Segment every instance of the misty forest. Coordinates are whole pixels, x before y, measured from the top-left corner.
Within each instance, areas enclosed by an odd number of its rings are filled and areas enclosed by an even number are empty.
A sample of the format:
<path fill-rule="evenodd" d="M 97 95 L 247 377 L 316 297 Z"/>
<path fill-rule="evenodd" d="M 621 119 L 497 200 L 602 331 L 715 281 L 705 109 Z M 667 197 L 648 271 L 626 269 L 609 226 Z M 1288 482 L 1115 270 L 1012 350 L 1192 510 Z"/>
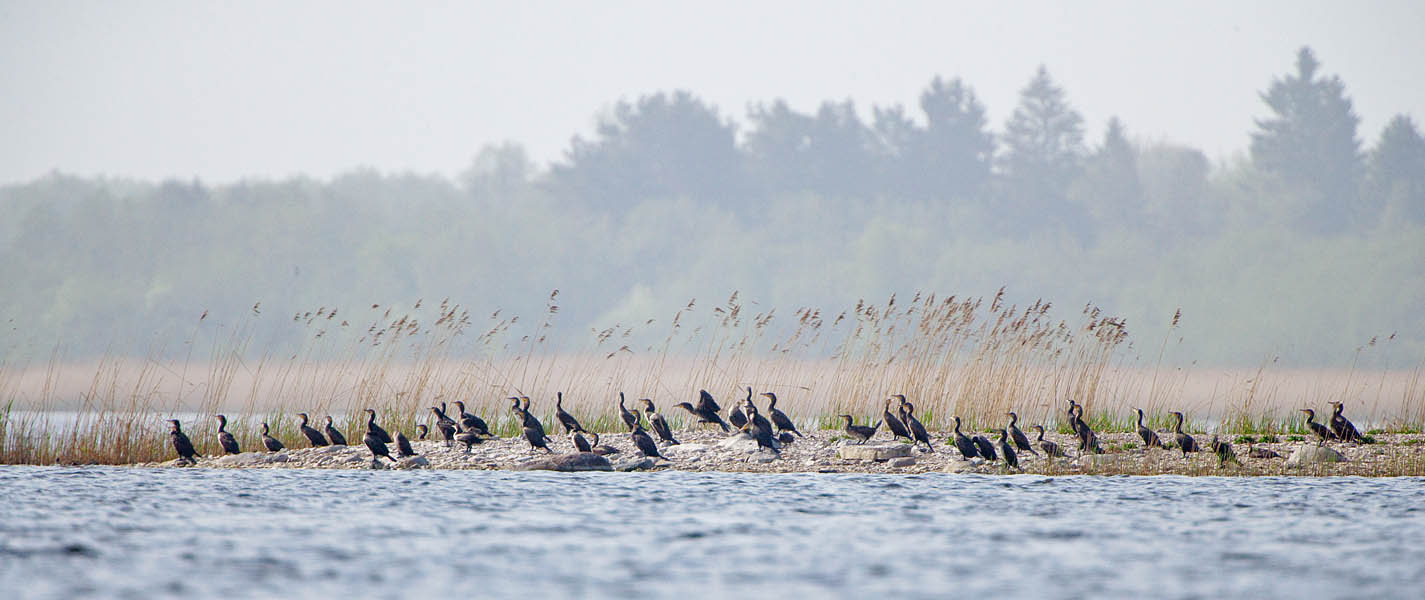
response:
<path fill-rule="evenodd" d="M 510 337 L 537 334 L 576 352 L 607 326 L 666 322 L 692 299 L 711 307 L 733 294 L 788 321 L 804 306 L 835 314 L 897 294 L 996 295 L 1025 307 L 1042 298 L 1067 320 L 1089 303 L 1121 318 L 1143 352 L 1155 354 L 1179 308 L 1168 359 L 1182 363 L 1345 367 L 1355 359 L 1388 368 L 1416 366 L 1425 351 L 1425 140 L 1410 115 L 1393 116 L 1382 132 L 1362 132 L 1344 80 L 1305 47 L 1261 88 L 1262 117 L 1244 125 L 1243 152 L 1216 161 L 1197 149 L 1143 135 L 1114 118 L 1100 131 L 1088 131 L 1069 90 L 1044 68 L 1030 74 L 1009 119 L 991 124 L 970 80 L 930 76 L 915 106 L 858 107 L 852 99 L 829 99 L 808 113 L 774 99 L 750 105 L 742 116 L 701 100 L 695 90 L 660 91 L 616 102 L 598 113 L 593 133 L 573 137 L 560 161 L 534 165 L 517 142 L 485 145 L 460 177 L 356 169 L 328 180 L 148 181 L 54 174 L 0 188 L 3 356 L 32 359 L 180 355 L 201 318 L 250 332 L 260 348 L 296 347 L 309 342 L 314 330 L 296 321 L 312 310 L 337 311 L 326 326 L 366 329 L 373 312 L 450 300 L 482 320 L 498 310 L 530 317 L 511 326 Z M 545 320 L 546 301 L 557 288 L 560 311 Z"/>

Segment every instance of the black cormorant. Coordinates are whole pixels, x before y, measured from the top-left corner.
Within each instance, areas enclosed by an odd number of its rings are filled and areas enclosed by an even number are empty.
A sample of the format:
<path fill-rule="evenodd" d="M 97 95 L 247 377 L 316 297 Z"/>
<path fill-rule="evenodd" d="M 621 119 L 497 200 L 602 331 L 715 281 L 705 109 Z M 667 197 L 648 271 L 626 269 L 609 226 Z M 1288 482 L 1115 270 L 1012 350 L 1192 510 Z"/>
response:
<path fill-rule="evenodd" d="M 954 433 L 955 445 L 958 451 L 962 454 L 962 458 L 966 460 L 977 457 L 979 454 L 976 445 L 970 438 L 961 432 L 961 421 L 960 417 L 954 416 L 955 424 Z"/>
<path fill-rule="evenodd" d="M 527 396 L 520 396 L 508 398 L 514 401 L 514 405 L 511 410 L 517 411 L 521 416 L 522 427 L 528 429 L 533 429 L 538 433 L 540 438 L 547 438 L 546 432 L 540 421 L 529 412 L 530 400 Z"/>
<path fill-rule="evenodd" d="M 742 405 L 752 401 L 752 389 L 748 386 L 746 399 L 740 404 L 729 407 L 727 422 L 734 428 L 740 430 L 747 424 L 746 415 L 742 409 Z"/>
<path fill-rule="evenodd" d="M 730 428 L 720 415 L 721 407 L 715 400 L 711 394 L 705 390 L 700 390 L 699 399 L 696 405 L 688 411 L 699 417 L 699 422 L 717 424 L 725 433 L 730 432 Z"/>
<path fill-rule="evenodd" d="M 1008 434 L 1011 440 L 1017 449 L 1022 451 L 1026 451 L 1038 457 L 1038 453 L 1035 451 L 1025 435 L 1017 426 L 1017 414 L 1013 412 L 1006 413 L 1011 419 L 1007 429 Z"/>
<path fill-rule="evenodd" d="M 912 403 L 906 401 L 903 395 L 896 395 L 901 404 L 899 408 L 901 420 L 911 435 L 913 444 L 917 444 L 924 443 L 927 447 L 928 451 L 933 452 L 933 448 L 928 433 L 923 425 L 913 414 L 914 406 Z"/>
<path fill-rule="evenodd" d="M 390 456 L 386 442 L 381 441 L 381 437 L 377 432 L 384 434 L 384 430 L 378 428 L 374 429 L 374 411 L 370 411 L 373 413 L 373 421 L 368 422 L 368 429 L 363 438 L 364 443 L 372 453 L 373 457 L 372 463 L 374 468 L 379 461 L 379 457 L 384 457 L 394 462 L 398 462 L 395 458 Z"/>
<path fill-rule="evenodd" d="M 1019 467 L 1016 453 L 1006 429 L 999 429 L 999 437 L 998 444 L 1000 452 L 1009 468 L 1018 469 Z"/>
<path fill-rule="evenodd" d="M 269 452 L 277 452 L 282 450 L 286 447 L 279 440 L 269 435 L 269 427 L 267 423 L 263 421 L 262 426 L 261 438 L 264 446 Z"/>
<path fill-rule="evenodd" d="M 415 454 L 410 442 L 403 433 L 398 431 L 395 436 L 395 440 L 398 450 L 398 456 L 403 458 L 406 457 L 414 456 Z"/>
<path fill-rule="evenodd" d="M 621 419 L 626 425 L 630 431 L 634 430 L 638 423 L 638 417 L 627 409 L 625 405 L 625 394 L 620 391 L 619 396 L 618 407 Z"/>
<path fill-rule="evenodd" d="M 181 426 L 178 420 L 174 419 L 169 421 L 171 425 L 170 437 L 173 445 L 181 461 L 196 464 L 196 460 L 197 454 L 190 440 L 181 430 Z"/>
<path fill-rule="evenodd" d="M 780 444 L 774 436 L 770 423 L 758 414 L 755 404 L 748 402 L 743 405 L 743 410 L 747 413 L 748 423 L 743 428 L 760 446 L 771 449 L 780 456 Z"/>
<path fill-rule="evenodd" d="M 226 454 L 236 454 L 240 453 L 239 446 L 233 435 L 225 430 L 227 420 L 224 415 L 218 414 L 217 418 L 219 421 L 219 426 L 217 431 L 219 443 Z"/>
<path fill-rule="evenodd" d="M 721 418 L 717 412 L 707 411 L 700 412 L 699 408 L 687 402 L 682 402 L 675 405 L 675 408 L 680 408 L 685 410 L 697 418 L 697 423 L 714 424 L 719 425 L 724 431 L 728 430 L 726 423 Z"/>
<path fill-rule="evenodd" d="M 473 445 L 483 443 L 484 439 L 479 433 L 472 431 L 459 432 L 452 437 L 454 441 L 464 445 L 465 452 L 469 453 Z"/>
<path fill-rule="evenodd" d="M 1079 451 L 1081 455 L 1085 452 L 1090 452 L 1098 454 L 1103 452 L 1097 441 L 1096 433 L 1083 421 L 1082 417 L 1084 409 L 1082 405 L 1077 405 L 1070 399 L 1071 425 L 1080 441 Z"/>
<path fill-rule="evenodd" d="M 377 440 L 384 444 L 392 443 L 393 439 L 385 430 L 376 424 L 376 411 L 368 408 L 364 410 L 369 413 L 369 417 L 367 425 L 368 432 L 376 436 Z"/>
<path fill-rule="evenodd" d="M 459 411 L 459 424 L 466 431 L 472 431 L 481 435 L 487 436 L 491 435 L 489 431 L 487 423 L 477 416 L 466 411 L 465 405 L 462 400 L 453 401 Z"/>
<path fill-rule="evenodd" d="M 556 418 L 566 429 L 566 434 L 585 431 L 584 429 L 573 416 L 562 409 L 562 392 L 557 392 L 556 409 L 555 414 Z"/>
<path fill-rule="evenodd" d="M 577 451 L 583 453 L 592 452 L 593 445 L 578 432 L 573 432 L 572 437 L 573 443 Z"/>
<path fill-rule="evenodd" d="M 866 426 L 854 425 L 853 419 L 850 415 L 844 414 L 838 416 L 846 420 L 845 432 L 854 439 L 858 440 L 861 445 L 873 437 L 877 430 L 880 423 L 878 420 L 873 426 Z"/>
<path fill-rule="evenodd" d="M 1145 448 L 1157 447 L 1161 448 L 1162 444 L 1156 433 L 1143 424 L 1144 414 L 1142 408 L 1135 408 L 1137 415 L 1137 431 L 1144 443 Z"/>
<path fill-rule="evenodd" d="M 890 409 L 890 404 L 895 400 L 889 397 L 885 402 L 885 408 L 883 414 L 883 420 L 895 439 L 903 437 L 910 441 L 915 442 L 906 427 L 902 422 Z"/>
<path fill-rule="evenodd" d="M 998 457 L 991 442 L 986 438 L 979 435 L 975 435 L 970 439 L 974 444 L 979 455 L 988 461 L 996 461 Z"/>
<path fill-rule="evenodd" d="M 1332 431 L 1340 441 L 1350 443 L 1360 443 L 1364 440 L 1354 424 L 1343 416 L 1343 402 L 1338 401 L 1329 403 L 1333 406 L 1333 412 L 1329 422 Z"/>
<path fill-rule="evenodd" d="M 802 435 L 796 428 L 792 420 L 788 418 L 786 414 L 776 408 L 777 396 L 772 392 L 765 392 L 760 395 L 769 398 L 769 406 L 768 411 L 772 424 L 776 427 L 778 431 L 788 431 L 802 437 Z"/>
<path fill-rule="evenodd" d="M 654 431 L 664 441 L 672 445 L 676 445 L 680 443 L 671 435 L 671 430 L 663 416 L 657 412 L 652 399 L 644 398 L 639 401 L 644 404 L 644 413 Z"/>
<path fill-rule="evenodd" d="M 667 459 L 661 454 L 657 445 L 652 438 L 645 431 L 639 422 L 635 422 L 634 431 L 630 433 L 632 441 L 635 445 L 645 457 Z"/>
<path fill-rule="evenodd" d="M 1200 449 L 1192 436 L 1182 431 L 1182 425 L 1184 421 L 1184 415 L 1180 412 L 1171 412 L 1177 419 L 1174 430 L 1176 440 L 1183 454 L 1185 460 L 1189 452 L 1198 452 Z"/>
<path fill-rule="evenodd" d="M 1209 442 L 1209 448 L 1216 454 L 1219 459 L 1219 468 L 1225 466 L 1226 462 L 1232 462 L 1240 466 L 1240 462 L 1236 457 L 1230 443 L 1224 441 L 1220 441 L 1215 434 Z"/>
<path fill-rule="evenodd" d="M 1038 431 L 1037 441 L 1047 457 L 1065 457 L 1064 452 L 1055 442 L 1044 439 L 1044 429 L 1041 424 L 1033 426 Z"/>
<path fill-rule="evenodd" d="M 1307 419 L 1306 424 L 1310 430 L 1317 435 L 1320 439 L 1318 446 L 1322 445 L 1326 442 L 1336 437 L 1332 431 L 1324 425 L 1314 421 L 1314 411 L 1309 408 L 1299 409 L 1307 414 Z"/>
<path fill-rule="evenodd" d="M 341 446 L 346 446 L 347 442 L 345 438 L 338 429 L 334 428 L 332 416 L 328 415 L 325 419 L 325 432 L 327 437 L 332 445 Z"/>
<path fill-rule="evenodd" d="M 301 420 L 299 427 L 300 431 L 309 441 L 312 447 L 323 447 L 329 445 L 322 433 L 313 428 L 308 425 L 309 419 L 307 413 L 297 413 Z"/>
<path fill-rule="evenodd" d="M 423 441 L 427 439 L 428 433 L 428 427 L 424 424 L 417 424 L 418 440 Z"/>
<path fill-rule="evenodd" d="M 441 434 L 447 445 L 454 440 L 457 429 L 456 422 L 445 414 L 443 407 L 439 407 L 431 406 L 430 409 L 436 418 L 435 424 L 437 429 Z"/>

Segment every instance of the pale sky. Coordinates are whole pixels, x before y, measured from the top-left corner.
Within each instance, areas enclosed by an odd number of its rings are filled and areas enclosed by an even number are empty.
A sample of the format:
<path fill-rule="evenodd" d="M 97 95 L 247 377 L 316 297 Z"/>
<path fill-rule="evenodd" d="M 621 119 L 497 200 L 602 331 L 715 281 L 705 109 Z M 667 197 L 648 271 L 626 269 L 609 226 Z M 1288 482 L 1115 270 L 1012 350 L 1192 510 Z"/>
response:
<path fill-rule="evenodd" d="M 0 2 L 0 184 L 31 180 L 52 170 L 153 179 L 198 177 L 213 182 L 307 174 L 325 178 L 363 165 L 386 171 L 460 173 L 484 144 L 517 141 L 541 164 L 560 158 L 573 134 L 589 135 L 598 114 L 614 102 L 661 90 L 687 88 L 741 123 L 749 104 L 784 98 L 796 109 L 811 111 L 823 100 L 853 98 L 868 120 L 871 105 L 904 104 L 916 114 L 916 98 L 934 75 L 964 78 L 989 108 L 992 129 L 1000 130 L 1037 65 L 1043 62 L 1087 120 L 1090 141 L 1099 140 L 1105 119 L 1118 114 L 1136 139 L 1187 143 L 1218 159 L 1246 150 L 1253 118 L 1265 114 L 1257 93 L 1292 68 L 1296 48 L 1311 45 L 1327 73 L 1341 75 L 1363 121 L 1359 136 L 1369 146 L 1392 114 L 1405 113 L 1425 122 L 1425 2 L 893 2 L 492 2 L 486 3 L 256 2 Z"/>

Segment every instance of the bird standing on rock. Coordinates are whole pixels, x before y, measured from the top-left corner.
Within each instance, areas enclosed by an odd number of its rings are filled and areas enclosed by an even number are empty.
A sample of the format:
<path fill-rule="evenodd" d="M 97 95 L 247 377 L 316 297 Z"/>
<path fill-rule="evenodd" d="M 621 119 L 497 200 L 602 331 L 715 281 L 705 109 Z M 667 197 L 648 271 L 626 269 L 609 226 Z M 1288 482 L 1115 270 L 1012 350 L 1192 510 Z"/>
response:
<path fill-rule="evenodd" d="M 566 429 L 566 434 L 577 432 L 585 432 L 585 430 L 573 416 L 562 409 L 562 392 L 557 392 L 556 409 L 555 417 Z"/>
<path fill-rule="evenodd" d="M 392 443 L 393 439 L 388 432 L 376 424 L 376 410 L 368 408 L 364 411 L 369 413 L 369 417 L 367 425 L 368 433 L 374 436 L 379 441 L 384 444 Z"/>
<path fill-rule="evenodd" d="M 765 447 L 780 455 L 780 444 L 775 438 L 769 422 L 758 414 L 755 405 L 749 402 L 744 404 L 743 409 L 747 414 L 748 422 L 742 429 L 758 442 L 759 447 Z"/>
<path fill-rule="evenodd" d="M 676 445 L 680 443 L 671 435 L 671 430 L 663 416 L 657 412 L 654 404 L 650 398 L 644 398 L 639 401 L 644 404 L 644 412 L 651 426 L 661 439 L 671 445 Z"/>
<path fill-rule="evenodd" d="M 236 454 L 240 453 L 239 446 L 233 435 L 225 430 L 227 420 L 224 415 L 220 414 L 216 416 L 220 424 L 217 431 L 219 443 L 226 454 Z"/>
<path fill-rule="evenodd" d="M 347 446 L 347 441 L 340 431 L 335 428 L 333 424 L 333 419 L 329 414 L 325 419 L 326 424 L 325 428 L 325 432 L 332 445 L 339 446 Z"/>
<path fill-rule="evenodd" d="M 1018 469 L 1019 467 L 1017 456 L 1013 447 L 1010 442 L 1010 437 L 1005 428 L 998 431 L 1000 437 L 998 441 L 1000 452 L 1003 457 L 1006 464 L 1009 468 Z"/>
<path fill-rule="evenodd" d="M 906 427 L 902 422 L 890 409 L 890 405 L 894 400 L 894 398 L 888 398 L 885 402 L 885 408 L 883 414 L 883 421 L 893 436 L 893 440 L 903 437 L 910 441 L 915 442 Z"/>
<path fill-rule="evenodd" d="M 855 425 L 851 416 L 847 414 L 843 414 L 838 416 L 846 420 L 845 432 L 854 439 L 859 440 L 858 444 L 865 444 L 876 432 L 880 422 L 878 421 L 872 426 L 865 426 Z"/>
<path fill-rule="evenodd" d="M 170 437 L 172 444 L 180 458 L 180 461 L 196 464 L 197 453 L 188 437 L 181 430 L 180 421 L 173 419 L 168 421 L 171 426 Z"/>
<path fill-rule="evenodd" d="M 923 424 L 913 415 L 914 405 L 906 400 L 903 395 L 894 396 L 900 400 L 900 405 L 899 409 L 901 421 L 911 435 L 913 444 L 917 445 L 924 442 L 929 452 L 933 452 L 933 446 L 931 445 L 930 438 L 926 429 Z"/>
<path fill-rule="evenodd" d="M 978 448 L 972 439 L 961 432 L 961 418 L 955 415 L 954 419 L 955 423 L 954 433 L 955 445 L 957 449 L 962 455 L 962 459 L 967 460 L 979 456 Z"/>
<path fill-rule="evenodd" d="M 1333 412 L 1329 422 L 1332 431 L 1338 439 L 1348 443 L 1360 443 L 1364 440 L 1354 424 L 1343 416 L 1343 402 L 1337 401 L 1329 403 L 1333 406 Z"/>
<path fill-rule="evenodd" d="M 416 454 L 413 449 L 410 442 L 403 433 L 398 431 L 395 437 L 395 441 L 398 449 L 398 456 L 402 457 L 402 458 L 414 456 Z"/>
<path fill-rule="evenodd" d="M 632 433 L 638 423 L 638 417 L 633 413 L 628 410 L 625 406 L 625 394 L 620 391 L 619 396 L 618 407 L 621 419 Z"/>
<path fill-rule="evenodd" d="M 1035 425 L 1034 427 L 1038 433 L 1037 441 L 1047 457 L 1054 458 L 1061 458 L 1065 456 L 1064 453 L 1056 443 L 1044 439 L 1044 429 L 1042 425 Z"/>
<path fill-rule="evenodd" d="M 1336 437 L 1334 433 L 1324 425 L 1314 421 L 1314 411 L 1309 408 L 1304 408 L 1299 410 L 1307 414 L 1307 419 L 1306 424 L 1311 431 L 1319 437 L 1318 447 L 1330 440 Z"/>
<path fill-rule="evenodd" d="M 804 437 L 796 428 L 794 424 L 786 414 L 776 408 L 777 398 L 776 394 L 772 392 L 765 392 L 760 395 L 769 398 L 769 405 L 768 412 L 771 418 L 771 422 L 779 431 L 790 432 L 795 434 L 800 437 Z"/>
<path fill-rule="evenodd" d="M 1013 412 L 1006 413 L 1011 419 L 1007 431 L 1015 447 L 1021 451 L 1026 451 L 1036 456 L 1039 454 L 1035 451 L 1025 435 L 1017 426 L 1017 414 Z"/>
<path fill-rule="evenodd" d="M 1137 431 L 1144 443 L 1145 448 L 1157 447 L 1162 449 L 1162 444 L 1156 433 L 1144 425 L 1144 414 L 1142 408 L 1135 408 L 1137 415 Z"/>
<path fill-rule="evenodd" d="M 286 447 L 279 440 L 269 435 L 269 425 L 264 421 L 261 425 L 262 429 L 261 433 L 261 437 L 264 447 L 270 452 L 277 452 L 282 450 Z"/>
<path fill-rule="evenodd" d="M 297 416 L 301 419 L 299 427 L 300 432 L 309 440 L 311 447 L 323 447 L 329 445 L 322 433 L 309 426 L 309 416 L 305 413 L 298 413 Z"/>
<path fill-rule="evenodd" d="M 667 459 L 661 453 L 657 445 L 641 426 L 641 422 L 635 422 L 634 430 L 630 435 L 635 446 L 645 457 Z"/>
<path fill-rule="evenodd" d="M 374 422 L 374 411 L 372 411 L 373 415 L 373 420 L 368 422 L 368 429 L 363 438 L 363 442 L 371 452 L 373 457 L 372 462 L 373 469 L 377 466 L 381 457 L 385 457 L 394 463 L 398 462 L 395 458 L 391 457 L 386 442 L 381 441 L 381 437 L 378 433 L 384 434 L 385 432 L 378 427 L 373 430 Z"/>
<path fill-rule="evenodd" d="M 1200 449 L 1192 436 L 1182 431 L 1182 425 L 1184 421 L 1184 415 L 1180 412 L 1171 412 L 1177 419 L 1174 431 L 1176 440 L 1183 454 L 1185 461 L 1189 452 L 1198 452 Z"/>
<path fill-rule="evenodd" d="M 456 406 L 458 410 L 459 424 L 465 431 L 471 431 L 486 436 L 490 436 L 488 425 L 479 417 L 466 411 L 465 404 L 461 401 L 457 400 L 453 402 Z"/>

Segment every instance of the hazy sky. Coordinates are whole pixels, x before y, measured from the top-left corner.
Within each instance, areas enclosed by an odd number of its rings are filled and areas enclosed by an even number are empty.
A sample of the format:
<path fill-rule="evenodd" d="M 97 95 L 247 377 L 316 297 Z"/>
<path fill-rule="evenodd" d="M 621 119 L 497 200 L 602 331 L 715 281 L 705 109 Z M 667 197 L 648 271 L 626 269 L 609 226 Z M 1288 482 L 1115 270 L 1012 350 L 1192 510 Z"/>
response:
<path fill-rule="evenodd" d="M 1361 138 L 1370 145 L 1389 116 L 1403 112 L 1425 122 L 1424 2 L 992 2 L 518 2 L 437 4 L 344 2 L 0 2 L 0 183 L 28 180 L 51 170 L 148 178 L 197 177 L 215 181 L 305 173 L 325 177 L 357 166 L 457 174 L 484 144 L 517 140 L 541 163 L 560 158 L 572 134 L 590 132 L 596 115 L 618 99 L 674 88 L 690 89 L 740 121 L 751 103 L 783 98 L 799 110 L 812 110 L 821 100 L 853 98 L 866 116 L 872 104 L 913 104 L 933 75 L 961 76 L 980 94 L 998 131 L 1037 64 L 1044 62 L 1088 120 L 1091 141 L 1099 139 L 1103 122 L 1116 113 L 1136 138 L 1187 142 L 1217 159 L 1245 149 L 1252 120 L 1265 112 L 1257 93 L 1292 66 L 1296 48 L 1311 45 L 1329 73 L 1341 75 L 1362 119 Z"/>

